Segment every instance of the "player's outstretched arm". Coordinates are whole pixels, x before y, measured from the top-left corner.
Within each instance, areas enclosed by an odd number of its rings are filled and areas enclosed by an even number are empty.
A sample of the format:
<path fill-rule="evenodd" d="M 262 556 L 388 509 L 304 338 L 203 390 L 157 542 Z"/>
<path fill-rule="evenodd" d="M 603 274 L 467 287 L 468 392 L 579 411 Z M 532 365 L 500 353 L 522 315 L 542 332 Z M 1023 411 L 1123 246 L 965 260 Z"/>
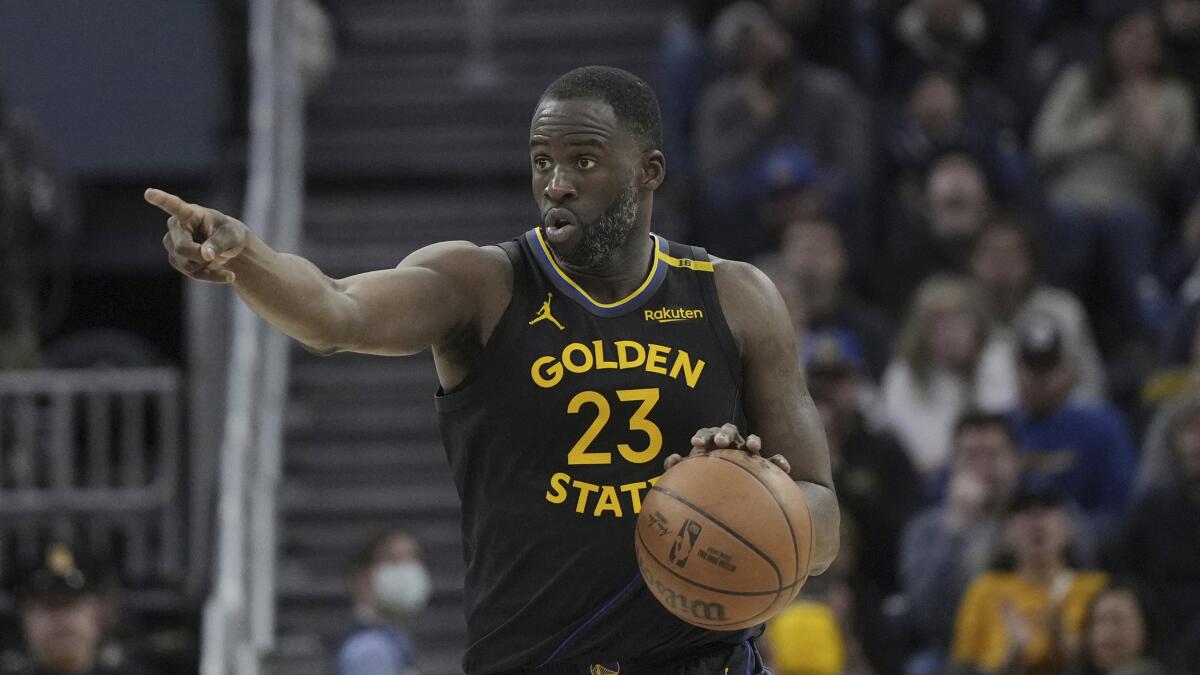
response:
<path fill-rule="evenodd" d="M 438 343 L 475 318 L 477 303 L 470 289 L 505 272 L 495 257 L 466 242 L 441 243 L 413 253 L 397 268 L 366 273 L 342 279 L 331 279 L 305 258 L 272 250 L 241 221 L 214 210 L 185 202 L 178 197 L 154 188 L 145 192 L 145 200 L 170 214 L 163 242 L 172 265 L 183 274 L 202 281 L 232 284 L 241 298 L 260 316 L 313 351 L 324 353 L 348 351 L 388 355 L 410 355 Z"/>
<path fill-rule="evenodd" d="M 800 362 L 798 341 L 783 300 L 772 282 L 757 268 L 741 262 L 720 261 L 716 264 L 717 284 L 722 308 L 741 349 L 747 423 L 757 437 L 745 443 L 755 445 L 751 450 L 767 456 L 782 454 L 785 461 L 775 463 L 787 468 L 802 489 L 813 518 L 814 530 L 812 573 L 818 574 L 824 571 L 836 556 L 839 546 L 840 513 L 834 491 L 828 446 L 818 412 L 808 390 Z"/>

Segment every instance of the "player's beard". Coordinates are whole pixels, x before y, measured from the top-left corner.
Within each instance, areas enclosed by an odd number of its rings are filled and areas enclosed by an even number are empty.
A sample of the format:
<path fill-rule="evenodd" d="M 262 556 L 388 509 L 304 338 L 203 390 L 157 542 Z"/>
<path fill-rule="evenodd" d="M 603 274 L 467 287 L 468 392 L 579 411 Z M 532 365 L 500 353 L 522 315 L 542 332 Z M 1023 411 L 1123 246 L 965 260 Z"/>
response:
<path fill-rule="evenodd" d="M 636 182 L 631 180 L 627 187 L 592 224 L 581 224 L 582 238 L 574 249 L 568 253 L 554 249 L 555 256 L 574 268 L 586 271 L 600 271 L 608 266 L 616 250 L 627 242 L 636 228 L 638 211 Z"/>

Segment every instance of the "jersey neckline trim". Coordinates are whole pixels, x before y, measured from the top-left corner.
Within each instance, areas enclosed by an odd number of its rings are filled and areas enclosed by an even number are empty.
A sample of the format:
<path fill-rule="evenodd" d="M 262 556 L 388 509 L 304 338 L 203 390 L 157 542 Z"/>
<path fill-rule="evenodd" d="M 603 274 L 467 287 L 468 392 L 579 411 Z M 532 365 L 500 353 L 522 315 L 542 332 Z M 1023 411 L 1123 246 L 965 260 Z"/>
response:
<path fill-rule="evenodd" d="M 526 233 L 526 238 L 534 258 L 556 288 L 592 313 L 602 317 L 613 317 L 623 315 L 636 309 L 653 295 L 665 280 L 670 267 L 689 267 L 698 271 L 712 271 L 711 262 L 682 260 L 669 255 L 666 240 L 651 232 L 655 245 L 655 258 L 653 266 L 646 278 L 629 296 L 612 303 L 603 303 L 594 299 L 557 264 L 539 228 L 533 228 Z"/>

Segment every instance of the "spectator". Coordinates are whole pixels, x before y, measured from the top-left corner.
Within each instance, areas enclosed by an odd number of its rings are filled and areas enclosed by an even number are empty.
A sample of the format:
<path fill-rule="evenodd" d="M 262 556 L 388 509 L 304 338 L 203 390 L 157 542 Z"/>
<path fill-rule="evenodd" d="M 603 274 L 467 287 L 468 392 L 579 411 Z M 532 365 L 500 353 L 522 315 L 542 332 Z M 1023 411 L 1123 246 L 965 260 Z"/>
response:
<path fill-rule="evenodd" d="M 876 80 L 878 49 L 877 38 L 856 4 L 839 0 L 768 0 L 767 4 L 775 18 L 790 34 L 801 58 L 809 62 L 837 71 L 854 80 L 863 88 L 870 87 Z"/>
<path fill-rule="evenodd" d="M 924 73 L 908 93 L 902 109 L 890 116 L 885 136 L 886 163 L 885 178 L 889 179 L 888 185 L 896 184 L 901 203 L 915 203 L 920 192 L 921 179 L 936 159 L 952 151 L 959 151 L 979 158 L 987 173 L 995 181 L 1000 198 L 1007 203 L 1019 203 L 1024 207 L 1032 204 L 1035 190 L 1033 176 L 1014 134 L 999 130 L 969 106 L 959 83 L 948 73 L 934 70 Z"/>
<path fill-rule="evenodd" d="M 774 278 L 787 277 L 796 294 L 793 308 L 802 327 L 801 335 L 810 331 L 835 330 L 847 332 L 857 344 L 866 361 L 866 372 L 873 381 L 877 381 L 886 365 L 889 336 L 885 317 L 873 307 L 865 303 L 847 286 L 848 260 L 846 247 L 840 232 L 833 222 L 825 218 L 814 217 L 792 220 L 781 232 L 779 254 L 763 262 L 762 266 Z"/>
<path fill-rule="evenodd" d="M 1166 50 L 1169 60 L 1177 66 L 1181 66 L 1179 74 L 1188 81 L 1193 96 L 1200 92 L 1200 70 L 1193 65 L 1200 62 L 1200 0 L 1162 0 L 1161 4 L 1165 33 Z M 1196 121 L 1200 125 L 1200 116 Z"/>
<path fill-rule="evenodd" d="M 405 627 L 426 605 L 432 588 L 428 573 L 422 561 L 419 543 L 405 531 L 393 530 L 382 533 L 369 542 L 350 562 L 349 583 L 356 622 L 337 653 L 336 675 L 413 675 L 417 672 L 412 638 Z"/>
<path fill-rule="evenodd" d="M 1104 367 L 1082 303 L 1069 292 L 1040 283 L 1036 269 L 1035 245 L 1029 232 L 1011 216 L 992 219 L 976 237 L 971 258 L 971 271 L 989 311 L 998 324 L 998 335 L 1015 349 L 1015 329 L 1038 314 L 1052 317 L 1062 331 L 1065 352 L 1076 375 L 1070 398 L 1080 401 L 1104 399 L 1105 381 Z"/>
<path fill-rule="evenodd" d="M 828 441 L 835 485 L 843 512 L 855 519 L 861 532 L 861 569 L 855 570 L 856 576 L 866 577 L 874 588 L 885 596 L 897 589 L 895 567 L 901 528 L 922 502 L 923 492 L 921 481 L 904 451 L 891 435 L 869 428 L 862 412 L 864 371 L 865 363 L 852 338 L 844 332 L 827 330 L 808 335 L 804 346 L 809 388 L 822 418 Z"/>
<path fill-rule="evenodd" d="M 906 90 L 922 73 L 932 69 L 947 72 L 971 88 L 973 97 L 980 99 L 997 118 L 1011 121 L 1016 118 L 1015 99 L 1022 86 L 1022 60 L 1014 58 L 1017 45 L 1010 41 L 1011 32 L 1002 23 L 1002 14 L 990 11 L 987 3 L 974 0 L 908 0 L 894 16 L 886 53 L 888 83 Z"/>
<path fill-rule="evenodd" d="M 1115 549 L 1118 569 L 1133 575 L 1144 582 L 1150 603 L 1157 609 L 1162 620 L 1163 646 L 1175 645 L 1190 623 L 1200 622 L 1200 527 L 1200 394 L 1193 393 L 1188 396 L 1163 404 L 1148 433 L 1147 443 L 1139 470 L 1139 491 L 1119 544 Z"/>
<path fill-rule="evenodd" d="M 950 645 L 956 611 L 969 583 L 986 569 L 998 546 L 1004 511 L 1017 486 L 1021 468 L 1021 454 L 1013 429 L 1004 416 L 968 411 L 957 420 L 954 436 L 954 452 L 945 501 L 920 513 L 906 527 L 902 538 L 899 564 L 904 596 L 907 602 L 909 622 L 919 643 L 927 646 L 910 666 L 909 673 L 940 673 Z"/>
<path fill-rule="evenodd" d="M 47 548 L 45 558 L 20 581 L 16 592 L 26 651 L 23 657 L 0 659 L 0 672 L 4 675 L 139 675 L 144 672 L 125 658 L 124 651 L 112 644 L 105 646 L 105 639 L 115 623 L 115 580 L 98 561 L 90 559 L 65 544 L 55 543 Z"/>
<path fill-rule="evenodd" d="M 761 6 L 744 0 L 725 9 L 715 20 L 711 30 L 715 54 L 729 67 L 729 75 L 707 86 L 696 114 L 695 152 L 702 187 L 715 213 L 710 216 L 718 230 L 710 234 L 721 247 L 702 241 L 722 254 L 749 258 L 760 252 L 747 244 L 762 243 L 762 223 L 747 224 L 747 213 L 754 213 L 749 175 L 763 153 L 778 146 L 798 146 L 808 152 L 829 182 L 844 185 L 847 202 L 859 206 L 858 221 L 864 220 L 871 156 L 869 106 L 843 75 L 798 59 L 790 37 Z"/>
<path fill-rule="evenodd" d="M 1080 295 L 1093 272 L 1102 271 L 1117 302 L 1115 315 L 1122 318 L 1110 326 L 1114 342 L 1135 337 L 1122 327 L 1132 315 L 1151 323 L 1161 310 L 1159 292 L 1152 275 L 1154 246 L 1159 235 L 1164 193 L 1173 172 L 1195 140 L 1194 100 L 1183 83 L 1165 72 L 1161 28 L 1156 13 L 1142 4 L 1118 15 L 1107 32 L 1102 57 L 1090 68 L 1075 66 L 1064 72 L 1049 95 L 1038 117 L 1032 140 L 1035 157 L 1046 179 L 1054 219 L 1052 236 L 1060 282 Z"/>
<path fill-rule="evenodd" d="M 898 306 L 906 305 L 912 290 L 933 273 L 963 274 L 967 272 L 971 244 L 990 216 L 993 209 L 992 191 L 985 171 L 978 161 L 968 155 L 954 152 L 942 156 L 933 161 L 925 177 L 919 201 L 905 206 L 896 214 L 899 219 L 892 227 L 888 238 L 889 274 L 885 276 L 888 288 L 882 292 Z"/>
<path fill-rule="evenodd" d="M 690 0 L 678 5 L 667 18 L 658 55 L 658 76 L 655 88 L 659 95 L 666 156 L 671 158 L 673 179 L 667 185 L 674 191 L 685 190 L 694 179 L 691 137 L 693 133 L 694 112 L 704 87 L 715 75 L 716 67 L 704 38 L 712 21 L 724 3 L 720 0 Z"/>
<path fill-rule="evenodd" d="M 970 585 L 959 610 L 956 622 L 952 654 L 953 672 L 1022 673 L 1029 675 L 1059 675 L 1073 659 L 1072 646 L 1077 643 L 1088 603 L 1108 580 L 1103 573 L 1074 570 L 1067 557 L 1073 534 L 1073 526 L 1065 498 L 1052 492 L 1026 491 L 1015 497 L 1005 523 L 1004 542 L 1014 560 L 1013 570 L 984 573 Z"/>
<path fill-rule="evenodd" d="M 41 327 L 60 318 L 65 288 L 66 266 L 71 257 L 62 254 L 78 223 L 73 185 L 58 165 L 34 124 L 17 111 L 8 107 L 0 95 L 0 369 L 33 367 L 37 362 Z M 51 297 L 56 307 L 42 307 L 38 292 L 48 277 L 51 281 Z"/>
<path fill-rule="evenodd" d="M 1150 657 L 1149 623 L 1145 605 L 1132 586 L 1116 584 L 1108 586 L 1093 597 L 1085 615 L 1077 662 L 1069 675 L 1165 675 L 1165 671 L 1157 661 Z"/>
<path fill-rule="evenodd" d="M 989 321 L 975 290 L 962 278 L 938 276 L 925 281 L 918 290 L 898 339 L 896 353 L 883 378 L 882 399 L 884 414 L 922 476 L 929 482 L 944 466 L 950 455 L 950 438 L 955 420 L 966 408 L 977 407 L 989 411 L 1003 411 L 1011 408 L 1016 398 L 1016 386 L 1011 355 L 991 333 Z"/>
<path fill-rule="evenodd" d="M 1120 413 L 1106 402 L 1078 403 L 1069 400 L 1076 376 L 1072 362 L 1066 358 L 1063 335 L 1057 323 L 1050 317 L 1036 315 L 1018 329 L 1018 375 L 1020 407 L 1014 414 L 1014 423 L 1026 455 L 1026 480 L 1037 486 L 1053 488 L 1075 502 L 1090 518 L 1090 532 L 1102 535 L 1125 507 L 1130 493 L 1135 457 L 1132 435 Z"/>

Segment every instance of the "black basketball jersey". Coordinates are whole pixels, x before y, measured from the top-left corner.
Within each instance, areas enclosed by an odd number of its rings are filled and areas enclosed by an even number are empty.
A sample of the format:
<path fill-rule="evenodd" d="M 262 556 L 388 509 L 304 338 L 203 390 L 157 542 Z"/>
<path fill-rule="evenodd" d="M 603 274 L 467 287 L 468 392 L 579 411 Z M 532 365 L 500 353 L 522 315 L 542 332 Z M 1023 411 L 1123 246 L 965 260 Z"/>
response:
<path fill-rule="evenodd" d="M 740 644 L 759 630 L 719 633 L 693 627 L 668 614 L 646 588 L 637 568 L 633 545 L 635 520 L 645 494 L 661 474 L 665 456 L 689 451 L 691 437 L 699 428 L 733 422 L 743 426 L 740 356 L 718 303 L 713 267 L 703 250 L 654 237 L 656 255 L 646 279 L 632 295 L 616 303 L 596 302 L 558 267 L 537 228 L 504 245 L 514 268 L 513 298 L 489 341 L 479 367 L 462 388 L 436 398 L 443 439 L 463 507 L 463 534 L 467 567 L 465 594 L 469 644 L 463 667 L 471 675 L 565 664 L 608 663 L 688 654 L 716 643 Z"/>

